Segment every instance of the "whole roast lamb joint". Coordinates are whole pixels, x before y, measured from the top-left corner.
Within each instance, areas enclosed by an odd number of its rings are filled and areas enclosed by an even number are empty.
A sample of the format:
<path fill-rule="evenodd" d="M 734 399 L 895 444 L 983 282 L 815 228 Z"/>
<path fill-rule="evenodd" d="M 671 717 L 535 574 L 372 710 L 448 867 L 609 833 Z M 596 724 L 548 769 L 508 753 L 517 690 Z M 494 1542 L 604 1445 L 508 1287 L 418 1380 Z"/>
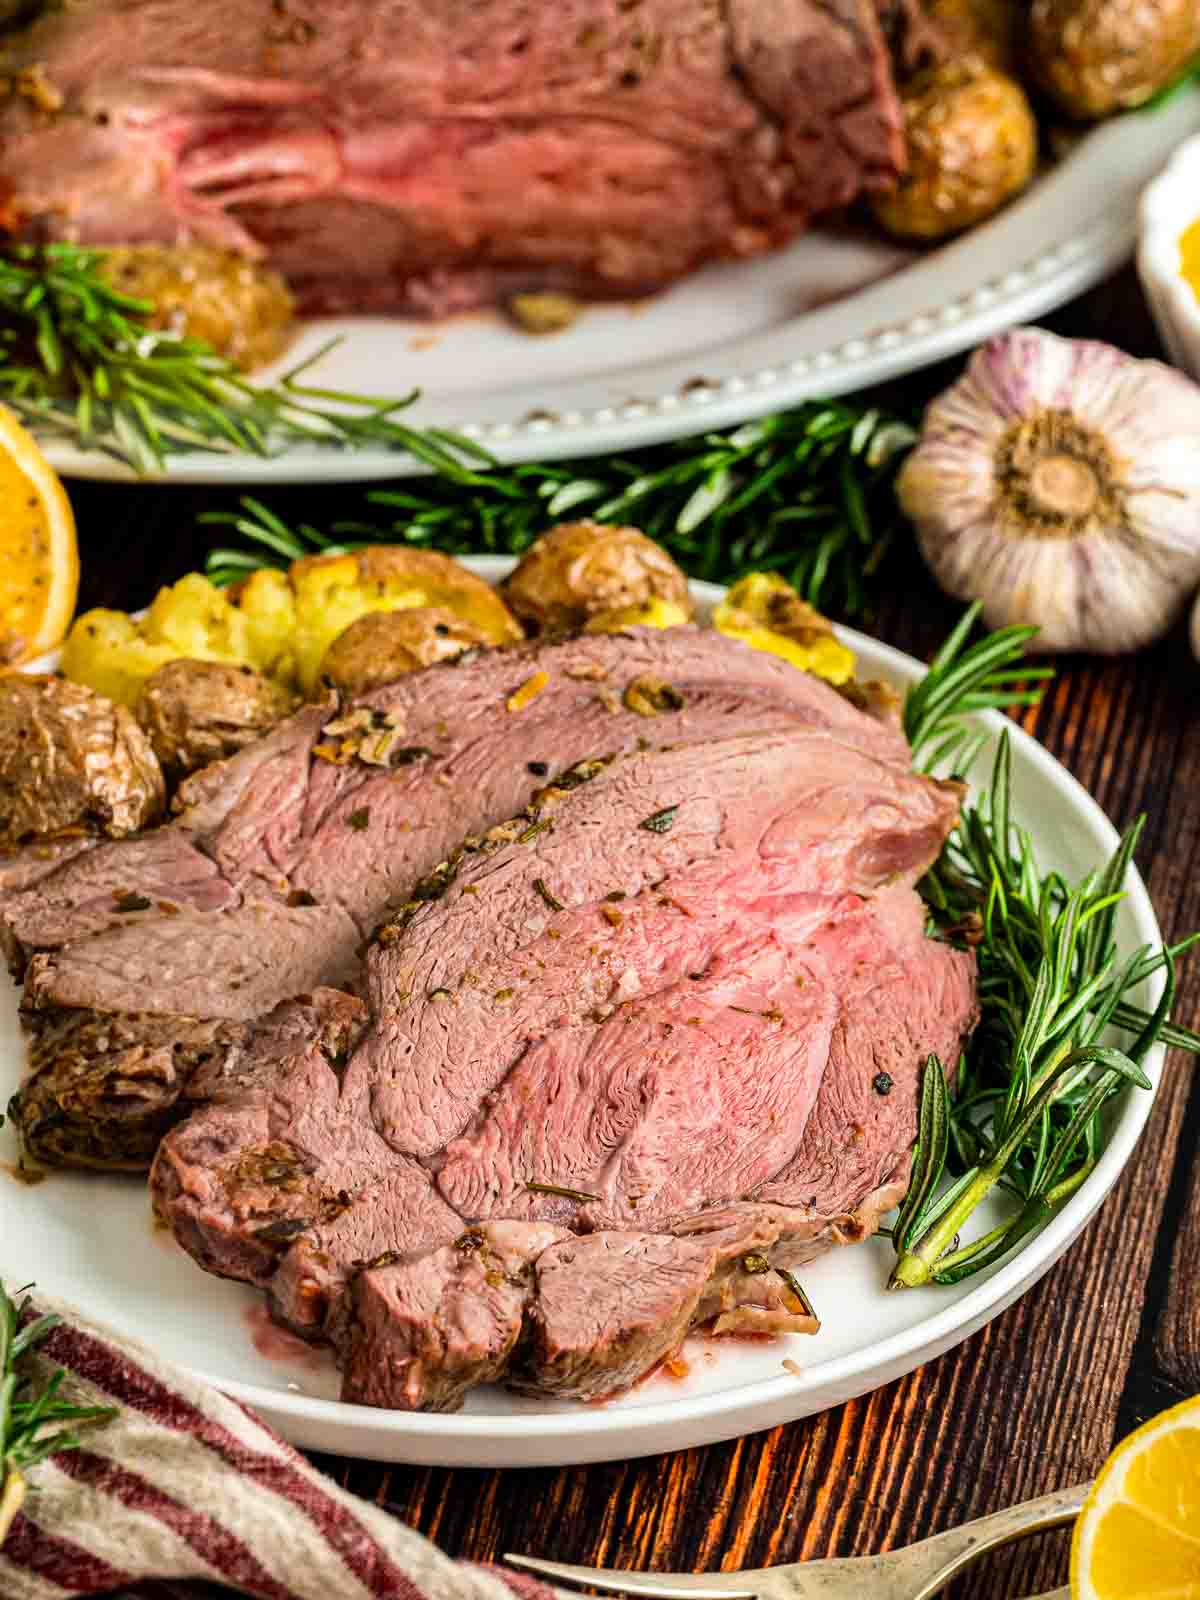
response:
<path fill-rule="evenodd" d="M 887 47 L 871 0 L 513 0 L 290 0 L 285 14 L 270 0 L 75 0 L 0 38 L 5 76 L 35 71 L 39 95 L 11 95 L 0 109 L 0 174 L 9 224 L 26 237 L 95 244 L 200 243 L 228 248 L 280 269 L 307 312 L 394 310 L 435 316 L 547 288 L 595 298 L 641 294 L 674 281 L 708 260 L 748 257 L 788 242 L 814 217 L 893 184 L 903 167 L 902 118 Z"/>
<path fill-rule="evenodd" d="M 912 773 L 890 734 L 886 748 L 862 725 L 794 725 L 582 762 L 539 792 L 523 813 L 463 842 L 374 934 L 361 1006 L 324 991 L 258 1025 L 219 1094 L 163 1140 L 151 1175 L 156 1207 L 207 1269 L 263 1286 L 280 1321 L 337 1349 L 347 1398 L 377 1405 L 450 1408 L 479 1381 L 588 1400 L 621 1391 L 669 1355 L 693 1325 L 725 1332 L 813 1331 L 815 1324 L 790 1271 L 828 1246 L 866 1237 L 905 1190 L 914 1133 L 917 1073 L 928 1052 L 953 1065 L 975 1017 L 974 958 L 925 937 L 923 908 L 911 885 L 936 856 L 957 815 L 958 789 Z"/>

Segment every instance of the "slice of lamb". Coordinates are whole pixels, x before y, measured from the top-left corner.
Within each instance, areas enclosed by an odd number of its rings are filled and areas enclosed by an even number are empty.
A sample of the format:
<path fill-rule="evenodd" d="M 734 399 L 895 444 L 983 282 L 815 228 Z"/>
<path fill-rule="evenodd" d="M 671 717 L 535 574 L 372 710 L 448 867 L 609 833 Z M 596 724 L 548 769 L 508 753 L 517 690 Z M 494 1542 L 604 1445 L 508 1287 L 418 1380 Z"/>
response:
<path fill-rule="evenodd" d="M 537 1293 L 531 1315 L 531 1337 L 508 1381 L 514 1388 L 592 1401 L 629 1388 L 677 1350 L 690 1327 L 715 1318 L 721 1331 L 763 1331 L 769 1319 L 772 1331 L 815 1332 L 817 1324 L 767 1265 L 762 1253 L 774 1241 L 774 1230 L 748 1218 L 726 1231 L 682 1239 L 665 1234 L 607 1230 L 562 1241 L 543 1252 L 535 1262 Z M 746 1271 L 747 1258 L 756 1267 L 761 1257 L 763 1271 Z"/>
<path fill-rule="evenodd" d="M 503 1377 L 524 1328 L 529 1300 L 534 1291 L 534 1262 L 546 1248 L 568 1236 L 552 1225 L 502 1222 L 466 1230 L 455 1242 L 415 1261 L 362 1271 L 354 1281 L 336 1334 L 343 1374 L 342 1398 L 354 1402 L 407 1409 L 456 1410 L 468 1388 Z"/>
<path fill-rule="evenodd" d="M 438 1173 L 438 1189 L 465 1216 L 543 1217 L 579 1228 L 647 1228 L 707 1206 L 716 1198 L 747 1193 L 774 1175 L 795 1152 L 825 1069 L 837 1006 L 836 991 L 770 932 L 744 935 L 723 928 L 724 946 L 705 967 L 659 993 L 623 1003 L 603 1022 L 586 1021 L 553 1031 L 528 1048 L 468 1133 L 449 1145 Z M 529 1185 L 571 1189 L 595 1198 L 577 1203 Z"/>
<path fill-rule="evenodd" d="M 350 1065 L 347 1077 L 363 1082 L 378 1129 L 397 1150 L 428 1158 L 469 1126 L 484 1096 L 495 1090 L 530 1040 L 624 1000 L 680 982 L 713 959 L 713 933 L 787 910 L 816 927 L 843 895 L 867 893 L 893 878 L 912 879 L 933 860 L 957 813 L 958 790 L 891 767 L 823 732 L 801 728 L 775 735 L 738 735 L 703 746 L 643 752 L 616 760 L 579 789 L 539 804 L 527 818 L 495 829 L 479 853 L 460 855 L 425 893 L 431 898 L 381 930 L 368 957 L 368 988 L 375 1025 Z M 667 937 L 649 937 L 635 912 L 659 916 L 673 910 L 675 927 Z"/>
<path fill-rule="evenodd" d="M 269 1289 L 272 1309 L 277 1318 L 295 1331 L 309 1338 L 320 1333 L 337 1307 L 347 1283 L 357 1272 L 434 1251 L 463 1233 L 464 1221 L 435 1191 L 428 1171 L 415 1163 L 401 1160 L 397 1165 L 359 1189 L 337 1215 L 302 1231 L 285 1253 L 271 1279 Z"/>
<path fill-rule="evenodd" d="M 54 1165 L 139 1170 L 146 1168 L 164 1131 L 188 1109 L 187 1084 L 212 1060 L 223 1061 L 246 1035 L 243 1023 L 134 1011 L 118 1016 L 102 1016 L 86 1011 L 61 1010 L 45 1020 L 31 1040 L 26 1076 L 10 1111 L 30 1155 Z"/>
<path fill-rule="evenodd" d="M 199 1263 L 219 1275 L 266 1285 L 280 1258 L 300 1233 L 345 1211 L 356 1189 L 399 1162 L 342 1103 L 340 1073 L 343 1060 L 365 1022 L 365 1008 L 351 996 L 325 988 L 276 1008 L 236 1057 L 223 1091 L 212 1104 L 167 1135 L 158 1149 L 150 1178 L 156 1209 Z"/>

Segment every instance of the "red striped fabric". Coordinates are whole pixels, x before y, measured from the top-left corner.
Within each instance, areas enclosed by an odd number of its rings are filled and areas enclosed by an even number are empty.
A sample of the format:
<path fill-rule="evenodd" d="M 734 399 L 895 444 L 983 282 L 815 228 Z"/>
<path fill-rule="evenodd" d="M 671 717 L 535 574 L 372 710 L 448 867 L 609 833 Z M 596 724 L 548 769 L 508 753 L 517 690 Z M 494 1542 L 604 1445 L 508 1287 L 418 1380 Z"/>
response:
<path fill-rule="evenodd" d="M 117 1405 L 117 1420 L 86 1435 L 85 1449 L 57 1457 L 31 1472 L 28 1498 L 0 1548 L 0 1600 L 64 1600 L 67 1596 L 115 1595 L 127 1600 L 203 1600 L 231 1591 L 264 1600 L 554 1600 L 556 1591 L 526 1576 L 452 1561 L 412 1530 L 323 1477 L 251 1412 L 137 1346 L 115 1337 L 62 1307 L 43 1302 L 35 1311 L 55 1310 L 65 1319 L 31 1358 L 45 1369 L 66 1368 L 66 1390 L 84 1403 Z"/>

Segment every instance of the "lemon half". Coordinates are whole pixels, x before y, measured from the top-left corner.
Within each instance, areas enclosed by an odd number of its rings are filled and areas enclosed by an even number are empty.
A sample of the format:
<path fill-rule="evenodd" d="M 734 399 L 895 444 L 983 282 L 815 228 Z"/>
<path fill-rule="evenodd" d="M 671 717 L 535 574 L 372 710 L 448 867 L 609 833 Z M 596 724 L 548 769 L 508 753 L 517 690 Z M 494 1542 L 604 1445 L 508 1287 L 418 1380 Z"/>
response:
<path fill-rule="evenodd" d="M 1122 1442 L 1107 1461 L 1086 1501 L 1074 1531 L 1071 1555 L 1071 1593 L 1075 1600 L 1200 1600 L 1200 1395 L 1160 1414 Z"/>

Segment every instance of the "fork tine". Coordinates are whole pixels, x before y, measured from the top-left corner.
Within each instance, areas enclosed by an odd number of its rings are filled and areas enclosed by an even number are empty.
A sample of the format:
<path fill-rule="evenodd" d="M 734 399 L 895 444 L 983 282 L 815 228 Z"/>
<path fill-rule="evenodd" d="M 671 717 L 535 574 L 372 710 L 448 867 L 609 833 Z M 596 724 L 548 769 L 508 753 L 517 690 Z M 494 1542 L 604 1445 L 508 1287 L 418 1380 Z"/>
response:
<path fill-rule="evenodd" d="M 547 1577 L 600 1589 L 662 1600 L 697 1600 L 698 1595 L 710 1600 L 756 1600 L 757 1591 L 733 1586 L 723 1581 L 720 1574 L 705 1575 L 668 1574 L 659 1576 L 648 1573 L 630 1572 L 571 1565 L 506 1553 L 504 1559 L 511 1564 Z"/>

